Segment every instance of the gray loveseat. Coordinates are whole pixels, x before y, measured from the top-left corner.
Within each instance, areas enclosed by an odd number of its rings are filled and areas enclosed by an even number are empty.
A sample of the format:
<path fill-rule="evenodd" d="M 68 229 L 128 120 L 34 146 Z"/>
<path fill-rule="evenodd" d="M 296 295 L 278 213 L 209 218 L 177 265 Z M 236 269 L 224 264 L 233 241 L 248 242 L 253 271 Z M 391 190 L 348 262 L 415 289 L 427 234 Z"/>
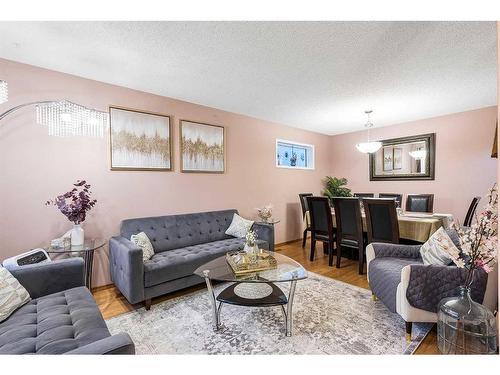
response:
<path fill-rule="evenodd" d="M 135 350 L 134 344 L 126 332 L 111 336 L 109 331 L 90 291 L 84 287 L 84 264 L 81 258 L 68 259 L 26 266 L 10 270 L 11 274 L 25 287 L 33 299 L 18 309 L 6 320 L 0 323 L 0 354 L 134 354 Z"/>
<path fill-rule="evenodd" d="M 225 232 L 230 225 L 236 209 L 177 215 L 129 219 L 121 222 L 120 236 L 112 237 L 109 243 L 111 277 L 113 282 L 130 303 L 134 304 L 144 301 L 148 310 L 151 304 L 151 298 L 204 282 L 202 278 L 193 274 L 194 270 L 203 264 L 228 252 L 244 248 L 244 239 L 226 235 Z M 258 247 L 274 251 L 274 231 L 272 225 L 255 223 L 253 229 L 258 233 Z M 142 250 L 129 240 L 131 235 L 145 232 L 153 246 L 155 254 L 151 259 L 143 262 Z"/>

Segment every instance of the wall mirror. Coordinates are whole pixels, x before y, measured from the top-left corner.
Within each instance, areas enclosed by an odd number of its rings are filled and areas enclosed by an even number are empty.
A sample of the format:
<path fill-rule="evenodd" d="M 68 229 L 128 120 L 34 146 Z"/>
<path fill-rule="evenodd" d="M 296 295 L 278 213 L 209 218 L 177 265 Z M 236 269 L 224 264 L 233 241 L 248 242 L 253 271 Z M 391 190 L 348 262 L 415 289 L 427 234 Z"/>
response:
<path fill-rule="evenodd" d="M 435 158 L 435 133 L 384 140 L 382 141 L 382 146 L 377 152 L 370 154 L 369 164 L 371 181 L 396 180 L 434 180 Z"/>

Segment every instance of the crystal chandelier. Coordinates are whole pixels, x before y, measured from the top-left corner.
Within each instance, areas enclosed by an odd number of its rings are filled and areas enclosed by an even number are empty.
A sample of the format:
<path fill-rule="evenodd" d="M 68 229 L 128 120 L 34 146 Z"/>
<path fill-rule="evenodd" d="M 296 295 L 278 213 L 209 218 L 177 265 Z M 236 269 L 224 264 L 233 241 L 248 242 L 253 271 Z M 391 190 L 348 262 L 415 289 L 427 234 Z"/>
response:
<path fill-rule="evenodd" d="M 6 81 L 0 80 L 0 104 L 4 103 L 8 101 L 8 85 Z"/>
<path fill-rule="evenodd" d="M 63 137 L 70 136 L 77 136 L 104 137 L 104 130 L 107 126 L 108 122 L 108 113 L 87 108 L 78 104 L 73 103 L 69 101 L 64 100 L 60 101 L 43 103 L 36 105 L 36 119 L 37 123 L 48 128 L 48 134 L 52 136 L 59 136 Z"/>
<path fill-rule="evenodd" d="M 382 143 L 378 141 L 370 141 L 370 128 L 373 127 L 373 123 L 370 120 L 370 114 L 374 111 L 370 110 L 366 110 L 365 113 L 367 116 L 367 123 L 365 124 L 365 128 L 367 128 L 368 138 L 367 142 L 363 142 L 356 144 L 356 147 L 360 152 L 365 153 L 373 153 L 377 151 L 382 147 Z"/>

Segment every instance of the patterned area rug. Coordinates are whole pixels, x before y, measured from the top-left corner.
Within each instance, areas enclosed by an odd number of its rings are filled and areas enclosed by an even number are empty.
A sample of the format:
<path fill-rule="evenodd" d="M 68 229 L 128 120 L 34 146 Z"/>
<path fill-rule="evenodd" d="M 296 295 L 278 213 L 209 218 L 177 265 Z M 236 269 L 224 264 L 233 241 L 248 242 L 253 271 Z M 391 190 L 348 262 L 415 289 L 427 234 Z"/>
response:
<path fill-rule="evenodd" d="M 405 325 L 403 319 L 387 310 L 381 302 L 372 300 L 370 291 L 309 272 L 309 279 L 298 281 L 293 308 L 293 337 L 285 337 L 284 318 L 280 307 L 254 308 L 226 305 L 222 309 L 221 319 L 223 326 L 219 332 L 212 331 L 210 302 L 206 290 L 199 291 L 154 305 L 147 311 L 143 308 L 106 320 L 111 333 L 128 332 L 135 343 L 137 354 L 412 354 L 431 329 L 432 324 L 413 324 L 413 342 L 407 343 L 405 339 Z M 220 284 L 215 287 L 217 294 L 228 284 Z M 284 291 L 288 292 L 288 284 L 278 284 Z"/>

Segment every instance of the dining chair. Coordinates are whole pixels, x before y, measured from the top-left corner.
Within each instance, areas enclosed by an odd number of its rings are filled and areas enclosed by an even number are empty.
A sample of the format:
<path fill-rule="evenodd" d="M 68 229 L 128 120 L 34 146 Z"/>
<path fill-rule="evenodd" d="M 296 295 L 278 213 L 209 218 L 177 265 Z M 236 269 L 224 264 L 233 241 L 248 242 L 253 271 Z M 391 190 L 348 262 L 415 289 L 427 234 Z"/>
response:
<path fill-rule="evenodd" d="M 402 208 L 402 199 L 403 195 L 402 194 L 392 193 L 379 193 L 379 198 L 390 198 L 395 199 L 397 204 L 397 208 Z"/>
<path fill-rule="evenodd" d="M 332 198 L 335 212 L 336 226 L 336 247 L 337 251 L 336 268 L 340 268 L 342 248 L 349 248 L 358 251 L 359 274 L 363 274 L 363 270 L 365 258 L 365 243 L 363 233 L 363 226 L 360 205 L 360 199 L 356 197 L 352 198 L 350 197 Z"/>
<path fill-rule="evenodd" d="M 396 203 L 394 199 L 380 198 L 367 198 L 363 200 L 365 211 L 368 243 L 378 242 L 389 243 L 394 243 L 398 244 L 400 240 L 399 233 L 399 226 L 396 208 Z"/>
<path fill-rule="evenodd" d="M 422 212 L 433 213 L 433 206 L 434 194 L 409 194 L 407 197 L 405 210 L 411 212 Z"/>
<path fill-rule="evenodd" d="M 468 209 L 463 225 L 467 227 L 470 227 L 472 223 L 472 220 L 474 216 L 476 209 L 481 198 L 481 197 L 478 196 L 473 198 Z"/>
<path fill-rule="evenodd" d="M 301 204 L 302 212 L 302 217 L 306 222 L 306 227 L 303 232 L 302 248 L 304 248 L 306 243 L 307 236 L 307 232 L 310 232 L 311 228 L 310 227 L 310 221 L 311 220 L 306 217 L 306 212 L 309 210 L 308 207 L 307 199 L 306 198 L 314 195 L 311 193 L 300 193 L 299 195 L 299 199 Z"/>
<path fill-rule="evenodd" d="M 329 257 L 329 266 L 333 266 L 333 260 L 335 240 L 336 236 L 333 226 L 333 222 L 329 198 L 324 197 L 311 196 L 306 198 L 309 210 L 311 222 L 311 242 L 310 261 L 314 260 L 316 241 L 321 241 L 324 245 L 324 249 L 327 248 Z"/>
<path fill-rule="evenodd" d="M 374 193 L 353 193 L 354 197 L 365 198 L 372 198 L 374 197 Z"/>

